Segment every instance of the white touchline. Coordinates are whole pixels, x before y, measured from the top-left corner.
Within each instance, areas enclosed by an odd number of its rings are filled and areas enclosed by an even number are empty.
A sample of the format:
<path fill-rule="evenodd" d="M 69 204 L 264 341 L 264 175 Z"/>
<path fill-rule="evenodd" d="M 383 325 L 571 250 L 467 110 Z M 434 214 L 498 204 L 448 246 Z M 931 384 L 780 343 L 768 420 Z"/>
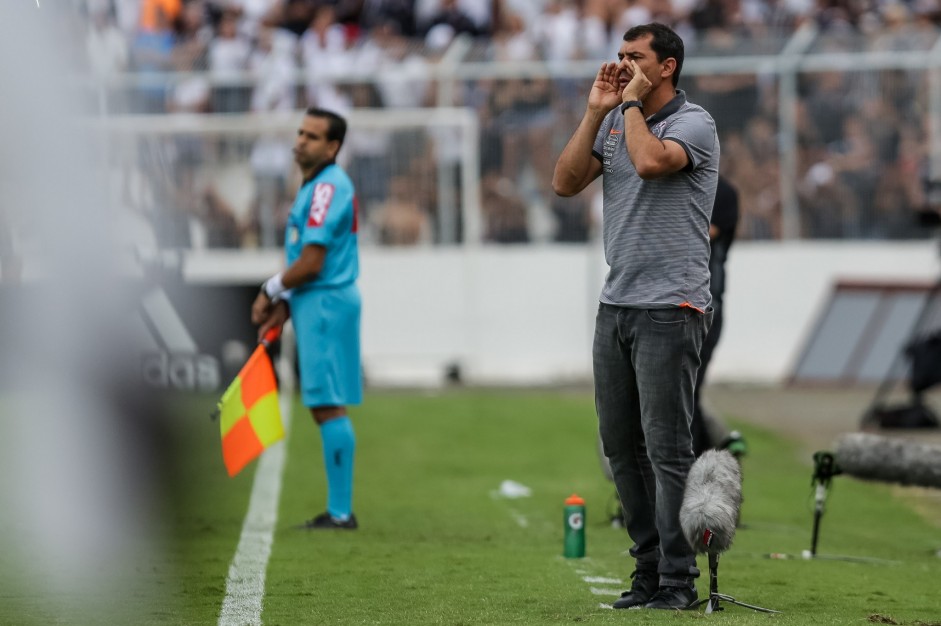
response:
<path fill-rule="evenodd" d="M 583 581 L 587 583 L 617 584 L 621 584 L 622 580 L 618 578 L 605 577 L 597 576 L 584 576 Z"/>
<path fill-rule="evenodd" d="M 618 577 L 599 575 L 595 572 L 587 571 L 585 568 L 576 566 L 574 562 L 570 561 L 574 567 L 575 573 L 580 577 L 582 581 L 589 584 L 588 590 L 592 595 L 599 596 L 619 596 L 621 592 L 620 588 L 602 587 L 597 587 L 593 584 L 622 585 L 622 580 Z M 611 604 L 607 603 L 600 603 L 598 608 L 609 609 L 613 608 Z M 583 564 L 592 565 L 589 558 L 582 559 Z"/>
<path fill-rule="evenodd" d="M 261 456 L 254 480 L 247 514 L 244 520 L 238 547 L 229 568 L 226 584 L 226 592 L 218 622 L 218 626 L 261 626 L 266 573 L 272 545 L 274 529 L 277 521 L 278 509 L 287 444 L 290 432 L 291 410 L 294 392 L 292 367 L 286 365 L 284 356 L 286 342 L 282 342 L 282 356 L 278 373 L 282 384 L 279 396 L 279 403 L 284 422 L 285 435 L 283 440 L 265 451 Z"/>
<path fill-rule="evenodd" d="M 588 590 L 594 595 L 614 596 L 618 596 L 622 593 L 620 589 L 604 588 L 600 588 L 592 586 Z"/>

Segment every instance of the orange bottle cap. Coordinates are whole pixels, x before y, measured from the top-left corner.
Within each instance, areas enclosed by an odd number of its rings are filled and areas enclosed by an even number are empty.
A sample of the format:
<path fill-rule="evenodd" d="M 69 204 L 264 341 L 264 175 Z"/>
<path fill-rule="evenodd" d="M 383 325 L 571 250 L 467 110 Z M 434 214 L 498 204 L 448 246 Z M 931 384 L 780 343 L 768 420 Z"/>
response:
<path fill-rule="evenodd" d="M 585 505 L 584 499 L 576 494 L 573 494 L 565 500 L 565 505 Z"/>

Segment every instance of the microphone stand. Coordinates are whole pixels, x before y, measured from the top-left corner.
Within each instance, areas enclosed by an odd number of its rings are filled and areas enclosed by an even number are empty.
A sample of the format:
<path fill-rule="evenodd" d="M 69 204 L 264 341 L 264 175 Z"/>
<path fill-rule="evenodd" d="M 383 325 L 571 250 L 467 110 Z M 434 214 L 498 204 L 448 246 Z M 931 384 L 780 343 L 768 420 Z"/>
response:
<path fill-rule="evenodd" d="M 815 487 L 814 514 L 810 558 L 816 557 L 820 525 L 825 509 L 825 502 L 832 477 L 843 472 L 837 465 L 833 454 L 825 451 L 817 451 L 813 456 L 815 467 L 811 485 Z"/>
<path fill-rule="evenodd" d="M 893 562 L 870 557 L 863 557 L 828 555 L 817 554 L 820 526 L 825 509 L 828 488 L 834 476 L 842 474 L 842 470 L 837 464 L 833 454 L 825 451 L 817 451 L 813 456 L 815 467 L 811 485 L 815 487 L 814 510 L 814 515 L 812 532 L 811 547 L 809 554 L 805 552 L 804 557 L 810 559 L 836 560 L 849 562 L 876 563 L 888 564 Z"/>
<path fill-rule="evenodd" d="M 720 600 L 732 604 L 757 611 L 767 613 L 780 613 L 780 611 L 757 606 L 738 601 L 734 597 L 718 593 L 718 567 L 719 555 L 714 553 L 709 553 L 708 557 L 710 576 L 710 587 L 709 596 L 694 603 L 690 608 L 697 608 L 703 604 L 708 603 L 705 614 L 710 614 L 714 612 L 724 610 L 724 607 L 720 606 Z"/>

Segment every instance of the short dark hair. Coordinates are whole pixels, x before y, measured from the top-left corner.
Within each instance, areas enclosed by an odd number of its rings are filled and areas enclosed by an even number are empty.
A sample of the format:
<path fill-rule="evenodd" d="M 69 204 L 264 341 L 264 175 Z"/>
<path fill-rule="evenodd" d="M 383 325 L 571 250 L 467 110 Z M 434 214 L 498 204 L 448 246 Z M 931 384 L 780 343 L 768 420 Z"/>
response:
<path fill-rule="evenodd" d="M 347 122 L 343 117 L 332 111 L 316 107 L 311 107 L 306 110 L 306 115 L 327 120 L 328 124 L 328 128 L 326 137 L 328 141 L 338 141 L 341 148 L 345 138 L 347 127 Z"/>
<path fill-rule="evenodd" d="M 651 36 L 650 46 L 657 56 L 658 63 L 671 57 L 676 60 L 676 67 L 672 77 L 673 87 L 677 86 L 684 59 L 684 45 L 682 39 L 669 27 L 661 23 L 655 22 L 632 27 L 624 34 L 623 41 L 634 41 L 648 35 Z"/>

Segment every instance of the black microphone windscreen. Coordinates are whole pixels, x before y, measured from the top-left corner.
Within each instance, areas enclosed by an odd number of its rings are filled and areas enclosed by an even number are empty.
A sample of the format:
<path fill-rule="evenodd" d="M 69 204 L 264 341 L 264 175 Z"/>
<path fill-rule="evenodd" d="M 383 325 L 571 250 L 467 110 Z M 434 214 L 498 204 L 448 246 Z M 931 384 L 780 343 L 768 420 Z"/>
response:
<path fill-rule="evenodd" d="M 927 487 L 941 488 L 941 446 L 929 445 L 899 438 L 892 438 L 865 433 L 851 433 L 842 436 L 837 440 L 835 451 L 836 462 L 844 473 L 863 479 Z"/>
<path fill-rule="evenodd" d="M 731 546 L 738 520 L 742 500 L 741 471 L 738 461 L 728 450 L 708 450 L 692 465 L 687 480 L 683 501 L 680 512 L 680 522 L 683 533 L 689 543 L 697 553 L 717 554 L 728 550 Z"/>

